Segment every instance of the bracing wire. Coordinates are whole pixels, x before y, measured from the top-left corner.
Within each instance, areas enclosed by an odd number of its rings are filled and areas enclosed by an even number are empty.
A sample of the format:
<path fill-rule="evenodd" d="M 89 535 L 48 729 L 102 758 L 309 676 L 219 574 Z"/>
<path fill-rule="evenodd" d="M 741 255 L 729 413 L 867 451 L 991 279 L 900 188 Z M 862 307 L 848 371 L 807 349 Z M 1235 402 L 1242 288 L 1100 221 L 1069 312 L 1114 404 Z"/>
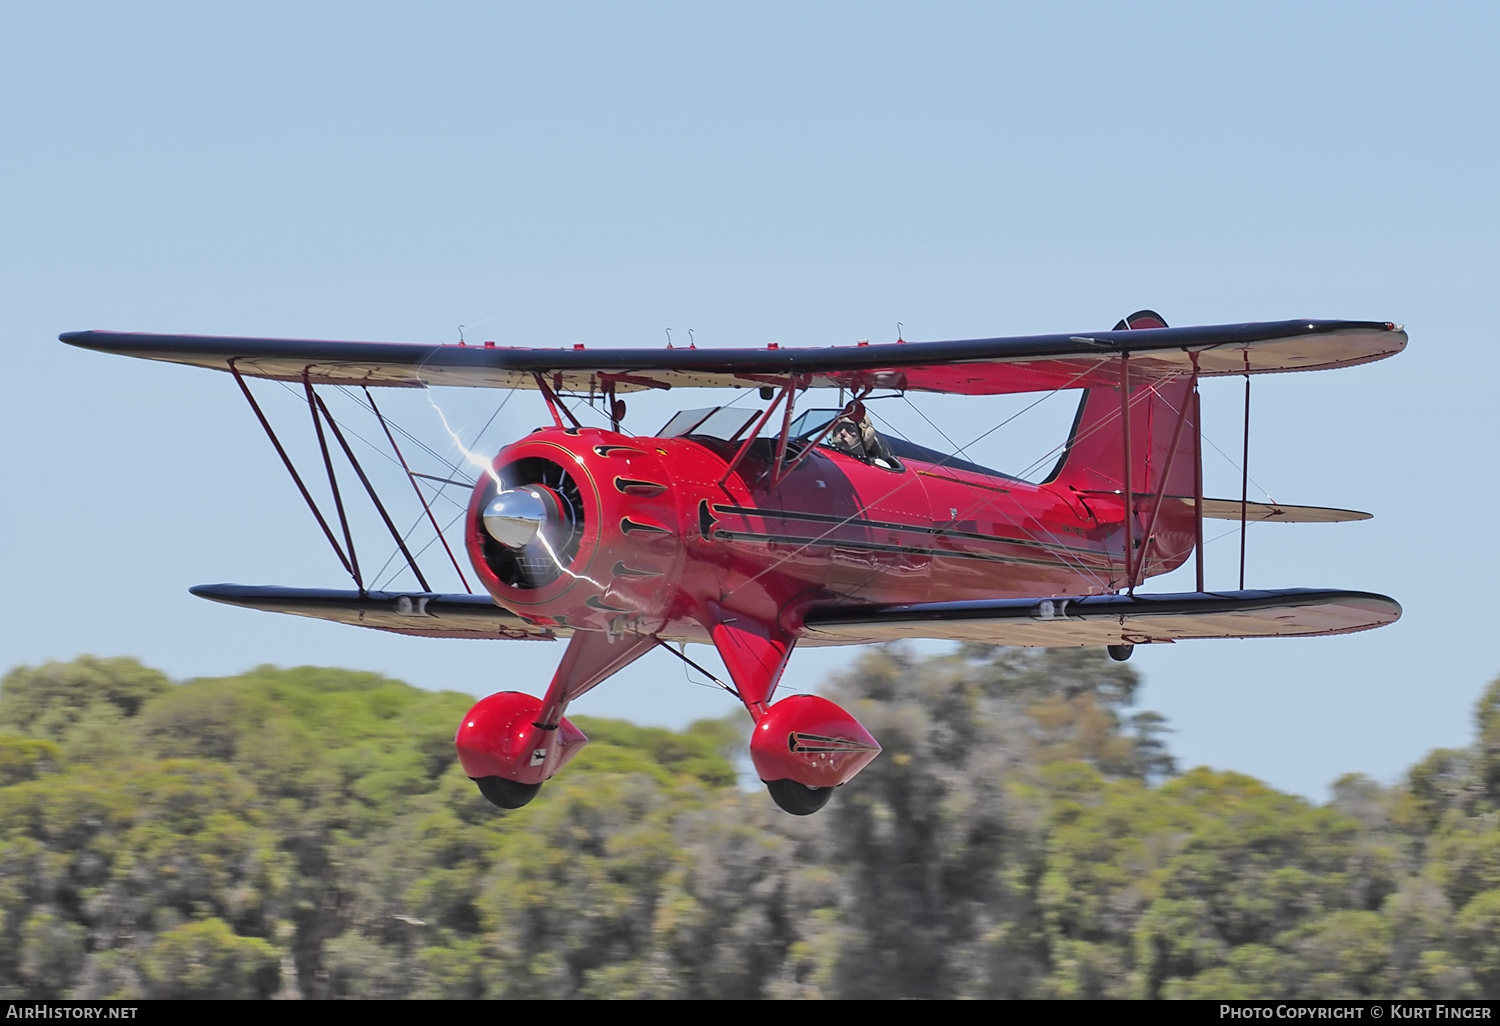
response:
<path fill-rule="evenodd" d="M 736 689 L 719 678 L 685 655 L 685 652 L 680 652 L 674 649 L 666 642 L 658 638 L 658 645 L 685 664 L 684 671 L 686 680 L 696 685 L 708 687 L 716 687 L 725 691 L 739 700 L 740 694 Z M 693 680 L 687 673 L 688 666 L 708 678 L 711 684 Z"/>
<path fill-rule="evenodd" d="M 454 460 L 440 454 L 424 441 L 388 416 L 386 420 L 395 431 L 446 467 L 445 476 L 451 477 L 463 463 L 463 457 Z M 443 525 L 443 532 L 449 530 L 467 512 L 467 504 L 457 500 L 447 493 L 445 484 L 436 486 L 424 479 L 431 494 L 457 507 L 457 513 Z M 335 421 L 341 429 L 377 453 L 388 462 L 399 467 L 399 461 L 382 446 L 376 445 L 342 421 Z M 478 443 L 516 393 L 511 389 L 497 406 L 475 437 L 474 444 Z M 371 576 L 373 590 L 381 590 L 380 579 L 401 553 L 398 545 L 393 550 L 377 572 Z M 375 411 L 364 401 L 345 386 L 336 384 L 336 389 L 347 398 L 373 415 Z M 401 535 L 403 542 L 410 541 L 425 518 L 425 514 L 418 516 L 412 525 Z M 414 558 L 424 553 L 440 540 L 436 537 L 429 540 L 414 554 Z M 407 567 L 400 566 L 382 583 L 388 586 Z M 278 381 L 281 386 L 300 398 L 296 391 L 288 382 Z"/>
<path fill-rule="evenodd" d="M 515 394 L 513 390 L 508 392 L 478 432 L 471 444 L 476 446 Z M 441 533 L 446 533 L 467 511 L 467 504 L 458 502 L 445 494 L 443 487 L 432 489 L 458 508 L 458 512 L 443 525 Z M 446 457 L 439 456 L 430 447 L 419 441 L 423 448 L 448 466 L 447 474 L 455 474 L 465 459 L 462 455 L 456 460 L 450 462 Z M 414 554 L 414 558 L 421 555 L 440 541 L 440 537 L 431 538 Z M 398 551 L 390 554 L 376 576 L 377 581 L 395 560 Z M 425 517 L 419 516 L 403 537 L 408 541 Z M 402 568 L 398 568 L 384 583 L 389 584 L 400 574 Z M 356 395 L 350 397 L 369 410 L 368 404 L 362 403 Z M 410 433 L 402 429 L 403 436 L 412 437 Z"/>

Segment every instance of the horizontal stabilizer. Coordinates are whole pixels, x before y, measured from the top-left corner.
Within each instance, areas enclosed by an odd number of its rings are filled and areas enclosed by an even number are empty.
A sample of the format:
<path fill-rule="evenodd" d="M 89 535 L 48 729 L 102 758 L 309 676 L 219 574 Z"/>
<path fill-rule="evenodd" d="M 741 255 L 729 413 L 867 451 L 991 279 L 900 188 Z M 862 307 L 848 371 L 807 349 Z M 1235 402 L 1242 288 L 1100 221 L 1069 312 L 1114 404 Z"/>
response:
<path fill-rule="evenodd" d="M 1299 506 L 1275 503 L 1246 502 L 1243 507 L 1243 516 L 1250 522 L 1317 523 L 1347 522 L 1372 519 L 1372 513 L 1329 507 Z M 1203 518 L 1238 522 L 1242 519 L 1242 500 L 1234 499 L 1205 498 L 1201 501 Z M 1168 496 L 1168 498 L 1190 508 L 1196 503 L 1192 496 Z M 1084 495 L 1100 494 L 1118 496 L 1119 490 L 1106 491 L 1084 491 Z M 1149 500 L 1148 494 L 1136 492 L 1137 498 Z"/>
<path fill-rule="evenodd" d="M 477 638 L 523 640 L 555 640 L 556 632 L 528 624 L 513 613 L 499 607 L 486 595 L 374 592 L 219 584 L 195 586 L 189 590 L 196 596 L 231 605 L 271 612 L 287 613 L 414 636 L 449 638 Z"/>
<path fill-rule="evenodd" d="M 967 601 L 816 611 L 806 618 L 804 637 L 811 644 L 859 644 L 919 638 L 1037 647 L 1068 647 L 1160 643 L 1207 638 L 1254 638 L 1343 634 L 1375 628 L 1398 620 L 1402 609 L 1393 599 L 1377 594 L 1342 590 L 1288 589 L 1284 590 L 1150 595 L 1104 595 L 1074 598 Z"/>
<path fill-rule="evenodd" d="M 795 373 L 805 386 L 860 390 L 867 387 L 975 395 L 1119 386 L 1119 357 L 1128 352 L 1134 379 L 1232 375 L 1338 368 L 1382 359 L 1403 351 L 1408 337 L 1399 326 L 1388 322 L 1301 320 L 1174 328 L 1129 329 L 1084 333 L 827 347 L 640 349 L 574 346 L 565 350 L 483 345 L 308 340 L 78 331 L 59 336 L 68 344 L 102 352 L 238 372 L 246 376 L 326 384 L 415 387 L 441 385 L 537 390 L 543 378 L 556 390 L 594 393 L 608 386 L 617 392 L 676 387 L 757 388 Z"/>
<path fill-rule="evenodd" d="M 1250 502 L 1244 505 L 1245 518 L 1251 522 L 1318 523 L 1346 522 L 1372 519 L 1372 514 L 1359 511 L 1322 507 Z M 1204 498 L 1202 510 L 1204 518 L 1239 522 L 1242 516 L 1241 501 L 1236 499 L 1214 499 Z M 1191 497 L 1180 499 L 1191 507 L 1194 501 Z"/>

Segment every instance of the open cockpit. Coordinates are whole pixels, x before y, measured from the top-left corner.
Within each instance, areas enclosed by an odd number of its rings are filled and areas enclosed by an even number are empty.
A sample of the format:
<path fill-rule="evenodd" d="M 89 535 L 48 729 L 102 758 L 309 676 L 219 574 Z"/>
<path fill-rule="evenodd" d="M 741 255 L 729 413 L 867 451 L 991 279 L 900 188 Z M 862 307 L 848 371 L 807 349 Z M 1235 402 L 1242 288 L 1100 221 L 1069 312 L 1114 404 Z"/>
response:
<path fill-rule="evenodd" d="M 1013 476 L 877 430 L 861 403 L 852 403 L 843 408 L 809 409 L 795 416 L 787 430 L 787 453 L 793 459 L 811 446 L 840 453 L 876 467 L 895 472 L 903 471 L 905 460 L 1015 481 Z M 742 442 L 761 415 L 760 410 L 723 406 L 680 411 L 656 434 L 661 438 L 689 437 L 693 439 L 733 444 Z M 780 433 L 780 424 L 769 423 L 761 427 L 760 444 L 773 444 Z"/>

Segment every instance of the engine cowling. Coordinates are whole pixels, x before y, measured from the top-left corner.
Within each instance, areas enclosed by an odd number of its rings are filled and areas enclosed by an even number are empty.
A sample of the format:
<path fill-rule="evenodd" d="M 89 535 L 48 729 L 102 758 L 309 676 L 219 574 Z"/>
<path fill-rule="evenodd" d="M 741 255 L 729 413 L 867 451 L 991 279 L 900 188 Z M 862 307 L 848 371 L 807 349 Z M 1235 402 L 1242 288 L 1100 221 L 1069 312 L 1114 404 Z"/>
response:
<path fill-rule="evenodd" d="M 573 628 L 648 632 L 658 630 L 674 599 L 682 552 L 682 539 L 670 476 L 660 454 L 630 438 L 602 429 L 544 429 L 501 451 L 471 497 L 466 538 L 470 557 L 482 582 L 498 603 L 535 623 Z"/>

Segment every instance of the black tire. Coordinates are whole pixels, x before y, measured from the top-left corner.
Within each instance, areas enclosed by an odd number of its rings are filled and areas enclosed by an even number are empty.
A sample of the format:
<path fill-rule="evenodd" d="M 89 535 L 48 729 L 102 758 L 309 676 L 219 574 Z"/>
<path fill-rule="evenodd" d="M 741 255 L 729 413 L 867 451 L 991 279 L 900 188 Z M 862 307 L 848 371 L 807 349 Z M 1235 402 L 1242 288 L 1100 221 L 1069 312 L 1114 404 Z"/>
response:
<path fill-rule="evenodd" d="M 526 805 L 536 796 L 542 785 L 538 783 L 534 784 L 524 784 L 498 776 L 490 776 L 481 778 L 473 778 L 481 793 L 491 804 L 503 809 L 517 809 Z"/>
<path fill-rule="evenodd" d="M 1134 644 L 1107 645 L 1107 653 L 1112 660 L 1119 662 L 1123 662 L 1129 660 L 1133 652 Z"/>
<path fill-rule="evenodd" d="M 825 806 L 833 793 L 833 788 L 812 788 L 789 779 L 771 781 L 764 781 L 773 800 L 784 811 L 792 815 L 803 816 L 811 815 Z"/>

